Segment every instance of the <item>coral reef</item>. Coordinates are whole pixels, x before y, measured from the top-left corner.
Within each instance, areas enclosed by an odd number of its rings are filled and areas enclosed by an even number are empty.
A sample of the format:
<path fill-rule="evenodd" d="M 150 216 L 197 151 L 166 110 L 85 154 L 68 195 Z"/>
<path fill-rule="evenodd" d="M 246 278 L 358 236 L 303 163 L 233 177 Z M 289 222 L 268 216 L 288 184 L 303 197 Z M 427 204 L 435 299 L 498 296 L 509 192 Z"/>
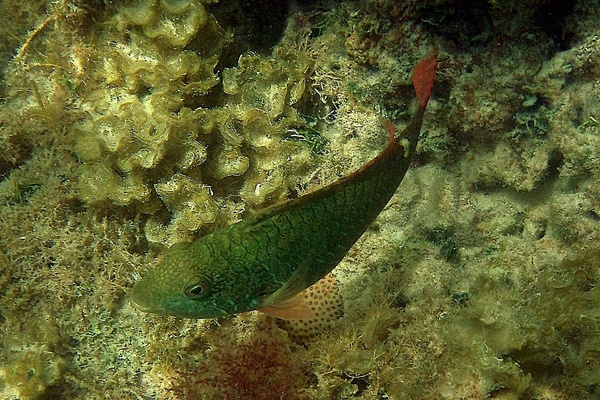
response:
<path fill-rule="evenodd" d="M 238 218 L 239 206 L 220 203 L 212 197 L 211 186 L 226 187 L 226 179 L 241 176 L 244 182 L 238 192 L 244 202 L 252 207 L 268 201 L 278 201 L 290 190 L 285 178 L 311 162 L 298 143 L 282 141 L 288 128 L 304 122 L 293 107 L 303 95 L 310 59 L 298 54 L 280 46 L 271 59 L 264 60 L 249 54 L 241 56 L 238 66 L 223 70 L 222 87 L 214 71 L 221 53 L 231 37 L 200 4 L 193 2 L 154 2 L 122 7 L 108 22 L 114 29 L 106 29 L 98 53 L 101 57 L 89 78 L 81 105 L 87 116 L 69 129 L 75 140 L 75 152 L 83 162 L 79 191 L 82 199 L 90 204 L 105 201 L 124 206 L 135 205 L 144 213 L 155 214 L 164 206 L 171 215 L 166 225 L 163 218 L 150 218 L 147 228 L 147 240 L 168 245 L 190 239 L 192 234 L 208 224 L 227 225 Z M 202 106 L 208 102 L 219 104 L 211 107 Z M 286 154 L 297 154 L 289 160 Z"/>
<path fill-rule="evenodd" d="M 0 1 L 0 66 L 0 397 L 7 400 L 55 398 L 155 398 L 444 399 L 595 399 L 600 391 L 598 344 L 600 257 L 600 53 L 598 1 L 457 2 L 380 0 L 259 2 L 196 0 L 155 0 L 108 2 L 90 0 L 18 1 Z M 135 281 L 153 267 L 167 245 L 202 235 L 251 215 L 256 210 L 315 189 L 357 169 L 386 145 L 380 117 L 392 118 L 400 129 L 407 121 L 412 93 L 409 81 L 410 68 L 433 47 L 439 48 L 439 71 L 415 162 L 393 200 L 335 270 L 345 315 L 325 329 L 310 327 L 309 335 L 256 312 L 209 321 L 195 321 L 141 314 L 127 303 L 128 294 Z"/>

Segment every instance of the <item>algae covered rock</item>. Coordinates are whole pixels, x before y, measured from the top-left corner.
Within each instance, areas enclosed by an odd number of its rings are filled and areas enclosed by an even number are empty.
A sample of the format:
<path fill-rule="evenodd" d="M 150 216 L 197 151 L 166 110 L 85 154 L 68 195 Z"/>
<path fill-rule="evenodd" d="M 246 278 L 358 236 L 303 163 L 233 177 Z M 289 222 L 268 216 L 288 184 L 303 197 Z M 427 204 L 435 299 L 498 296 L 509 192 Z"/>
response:
<path fill-rule="evenodd" d="M 49 396 L 50 387 L 61 384 L 67 360 L 59 354 L 61 345 L 58 326 L 49 315 L 45 315 L 45 319 L 40 321 L 36 326 L 26 326 L 19 332 L 11 332 L 3 338 L 4 347 L 0 351 L 0 376 L 8 388 L 16 398 L 29 400 Z"/>

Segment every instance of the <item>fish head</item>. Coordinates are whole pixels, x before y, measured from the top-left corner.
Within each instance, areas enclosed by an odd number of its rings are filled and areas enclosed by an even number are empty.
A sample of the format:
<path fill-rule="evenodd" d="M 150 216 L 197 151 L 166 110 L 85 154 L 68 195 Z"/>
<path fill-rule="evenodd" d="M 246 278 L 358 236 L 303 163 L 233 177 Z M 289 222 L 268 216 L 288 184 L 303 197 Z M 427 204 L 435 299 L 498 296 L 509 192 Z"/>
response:
<path fill-rule="evenodd" d="M 237 312 L 242 311 L 251 306 L 243 304 L 241 300 L 235 301 L 235 291 L 227 273 L 228 267 L 225 262 L 215 255 L 207 241 L 174 244 L 167 251 L 158 265 L 133 288 L 130 299 L 131 303 L 141 311 L 179 317 L 196 318 L 200 319 L 220 317 Z"/>

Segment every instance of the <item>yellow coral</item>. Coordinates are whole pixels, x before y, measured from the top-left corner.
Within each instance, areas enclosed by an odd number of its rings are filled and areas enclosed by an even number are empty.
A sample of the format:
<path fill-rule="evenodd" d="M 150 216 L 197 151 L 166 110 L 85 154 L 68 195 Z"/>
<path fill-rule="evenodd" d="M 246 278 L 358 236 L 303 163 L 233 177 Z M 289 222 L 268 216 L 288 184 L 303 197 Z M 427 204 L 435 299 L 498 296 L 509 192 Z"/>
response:
<path fill-rule="evenodd" d="M 218 207 L 212 197 L 212 191 L 208 186 L 194 181 L 183 174 L 177 173 L 171 177 L 170 181 L 156 183 L 155 188 L 156 192 L 172 214 L 172 218 L 168 227 L 163 227 L 157 219 L 149 219 L 146 229 L 147 235 L 153 242 L 163 242 L 166 246 L 190 237 L 181 237 L 181 232 L 194 232 L 206 224 L 212 223 L 217 219 Z"/>
<path fill-rule="evenodd" d="M 75 151 L 83 163 L 80 169 L 79 196 L 88 203 L 108 201 L 121 206 L 133 206 L 145 213 L 155 213 L 163 207 L 171 214 L 167 222 L 163 214 L 150 218 L 146 226 L 146 239 L 168 245 L 183 240 L 189 240 L 194 232 L 211 223 L 228 224 L 238 216 L 240 208 L 233 201 L 214 198 L 208 182 L 238 195 L 247 204 L 255 206 L 284 199 L 293 183 L 288 178 L 311 163 L 308 151 L 298 143 L 285 140 L 286 130 L 304 122 L 293 107 L 303 95 L 312 60 L 306 55 L 282 46 L 275 49 L 271 57 L 243 54 L 237 66 L 223 71 L 223 94 L 219 95 L 218 78 L 214 71 L 220 54 L 230 37 L 206 11 L 201 3 L 190 1 L 167 1 L 147 0 L 133 4 L 125 3 L 110 21 L 115 29 L 106 31 L 97 51 L 101 58 L 97 60 L 80 107 L 88 117 L 70 126 L 70 131 L 75 143 Z M 209 96 L 212 107 L 197 107 L 205 102 L 203 96 Z M 232 187 L 230 178 L 240 176 L 240 180 Z"/>
<path fill-rule="evenodd" d="M 150 38 L 155 38 L 159 37 L 168 41 L 171 45 L 180 47 L 184 46 L 197 34 L 199 30 L 208 20 L 208 15 L 202 4 L 190 1 L 164 0 L 146 0 L 133 7 L 124 7 L 121 12 L 117 17 L 118 26 L 123 29 L 130 25 L 136 25 L 141 26 L 145 35 Z"/>

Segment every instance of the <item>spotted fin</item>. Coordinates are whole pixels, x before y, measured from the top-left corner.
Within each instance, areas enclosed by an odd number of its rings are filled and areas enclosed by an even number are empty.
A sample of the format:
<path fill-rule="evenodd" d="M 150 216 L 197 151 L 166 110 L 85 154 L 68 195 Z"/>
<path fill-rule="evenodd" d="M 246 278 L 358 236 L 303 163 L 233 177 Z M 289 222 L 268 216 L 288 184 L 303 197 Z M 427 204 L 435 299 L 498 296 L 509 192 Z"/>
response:
<path fill-rule="evenodd" d="M 337 280 L 333 274 L 328 274 L 323 278 L 300 294 L 310 311 L 310 317 L 298 319 L 288 319 L 278 321 L 279 326 L 288 332 L 289 336 L 296 342 L 305 342 L 314 339 L 330 329 L 337 319 L 342 317 L 344 313 L 343 308 L 343 303 L 339 292 Z"/>

